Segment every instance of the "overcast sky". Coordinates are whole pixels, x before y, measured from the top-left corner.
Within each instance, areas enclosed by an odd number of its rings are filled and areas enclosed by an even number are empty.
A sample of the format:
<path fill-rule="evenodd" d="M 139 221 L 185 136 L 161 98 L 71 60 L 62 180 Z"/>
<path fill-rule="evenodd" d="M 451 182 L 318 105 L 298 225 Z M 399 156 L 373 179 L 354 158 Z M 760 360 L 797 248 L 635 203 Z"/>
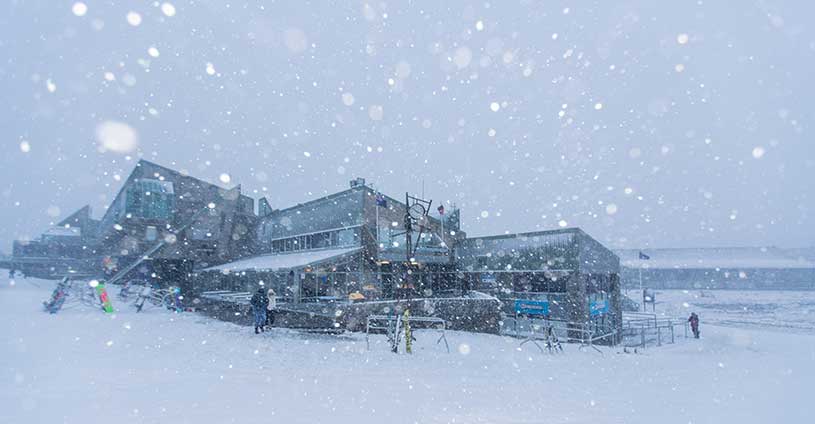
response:
<path fill-rule="evenodd" d="M 424 189 L 427 198 L 461 206 L 464 230 L 476 235 L 578 226 L 611 247 L 725 246 L 748 245 L 810 246 L 815 242 L 815 145 L 812 137 L 815 120 L 815 35 L 812 28 L 815 1 L 377 1 L 176 1 L 169 5 L 144 1 L 99 1 L 5 0 L 0 5 L 0 115 L 0 250 L 10 252 L 12 239 L 35 237 L 51 223 L 88 203 L 100 217 L 139 156 L 225 186 L 241 184 L 249 196 L 267 196 L 274 207 L 284 207 L 347 188 L 349 180 L 360 175 L 394 197 Z"/>

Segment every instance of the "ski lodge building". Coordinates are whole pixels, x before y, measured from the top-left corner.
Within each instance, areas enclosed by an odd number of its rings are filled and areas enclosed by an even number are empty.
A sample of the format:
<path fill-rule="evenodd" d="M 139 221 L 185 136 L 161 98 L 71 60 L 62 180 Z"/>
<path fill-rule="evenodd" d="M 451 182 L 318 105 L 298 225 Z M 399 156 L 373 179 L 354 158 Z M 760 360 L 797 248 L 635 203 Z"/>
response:
<path fill-rule="evenodd" d="M 351 293 L 359 293 L 366 299 L 394 298 L 401 289 L 430 294 L 450 288 L 455 275 L 450 246 L 456 245 L 465 235 L 459 230 L 457 210 L 447 216 L 427 217 L 424 225 L 429 228 L 413 240 L 417 245 L 412 266 L 417 273 L 410 282 L 404 281 L 406 256 L 403 220 L 407 211 L 405 204 L 375 191 L 359 179 L 347 190 L 278 211 L 269 207 L 265 198 L 260 200 L 261 212 L 255 229 L 256 249 L 259 254 L 249 258 L 202 269 L 196 274 L 202 289 L 255 290 L 260 280 L 280 294 L 295 301 L 318 298 L 345 299 Z M 446 224 L 442 234 L 442 217 Z"/>
<path fill-rule="evenodd" d="M 260 287 L 273 287 L 283 304 L 310 306 L 317 314 L 327 304 L 373 305 L 398 299 L 426 299 L 423 307 L 447 298 L 450 302 L 433 304 L 428 313 L 444 311 L 452 317 L 470 320 L 463 327 L 498 332 L 500 310 L 512 315 L 514 299 L 544 299 L 552 304 L 552 316 L 562 320 L 599 324 L 612 329 L 619 326 L 619 260 L 613 253 L 579 229 L 471 238 L 461 229 L 459 209 L 430 214 L 436 205 L 425 204 L 409 241 L 406 237 L 406 218 L 417 204 L 380 194 L 361 179 L 352 180 L 349 189 L 283 209 L 274 209 L 265 198 L 260 199 L 256 213 L 253 199 L 241 193 L 241 187 L 223 188 L 142 159 L 136 166 L 101 219 L 92 219 L 89 206 L 81 209 L 32 242 L 16 242 L 13 257 L 1 265 L 33 275 L 56 277 L 70 273 L 105 277 L 135 261 L 154 248 L 156 252 L 128 274 L 128 278 L 180 286 L 188 301 L 206 303 L 206 293 L 252 293 Z M 356 314 L 377 313 L 357 305 Z M 413 245 L 412 256 L 407 254 L 406 245 Z M 486 330 L 477 320 L 491 323 Z"/>
<path fill-rule="evenodd" d="M 548 302 L 552 319 L 576 323 L 589 323 L 595 327 L 609 331 L 620 328 L 622 320 L 620 289 L 620 262 L 615 254 L 577 227 L 558 230 L 472 238 L 465 239 L 456 251 L 458 267 L 470 278 L 470 286 L 479 291 L 490 293 L 502 300 L 504 312 L 510 316 L 516 299 L 540 300 Z"/>
<path fill-rule="evenodd" d="M 188 276 L 195 267 L 213 265 L 251 254 L 255 246 L 253 229 L 257 220 L 254 210 L 254 199 L 241 194 L 240 186 L 230 189 L 220 187 L 145 160 L 140 160 L 100 220 L 92 219 L 90 207 L 86 206 L 44 232 L 39 239 L 31 241 L 15 241 L 12 256 L 2 265 L 28 275 L 46 278 L 60 278 L 66 274 L 89 275 L 109 275 L 118 268 L 134 261 L 159 242 L 166 244 L 133 272 L 132 278 L 177 281 L 182 288 L 192 289 Z"/>

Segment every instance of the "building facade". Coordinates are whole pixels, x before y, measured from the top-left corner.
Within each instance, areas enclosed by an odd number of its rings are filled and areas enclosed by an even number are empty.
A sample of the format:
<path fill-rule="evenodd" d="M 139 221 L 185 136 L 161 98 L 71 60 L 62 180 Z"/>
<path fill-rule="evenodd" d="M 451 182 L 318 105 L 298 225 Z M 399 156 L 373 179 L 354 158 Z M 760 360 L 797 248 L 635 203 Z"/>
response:
<path fill-rule="evenodd" d="M 94 220 L 85 207 L 42 235 L 36 243 L 16 244 L 14 258 L 28 262 L 42 261 L 57 275 L 56 258 L 72 261 L 73 271 L 108 278 L 130 264 L 137 264 L 125 278 L 149 280 L 164 286 L 181 286 L 186 298 L 200 302 L 206 292 L 221 291 L 244 293 L 272 286 L 283 304 L 304 305 L 374 301 L 415 301 L 419 299 L 471 299 L 480 315 L 463 319 L 450 310 L 451 318 L 466 328 L 481 328 L 481 321 L 497 324 L 497 298 L 504 302 L 509 315 L 514 299 L 545 300 L 553 306 L 550 318 L 602 328 L 617 328 L 621 322 L 619 303 L 619 258 L 579 229 L 470 238 L 460 229 L 460 211 L 408 196 L 396 198 L 381 193 L 356 178 L 346 190 L 286 208 L 276 208 L 263 197 L 255 214 L 253 199 L 241 193 L 241 187 L 223 188 L 145 160 L 139 161 L 100 220 Z"/>
<path fill-rule="evenodd" d="M 465 240 L 456 252 L 458 265 L 469 280 L 468 285 L 477 290 L 492 294 L 503 301 L 505 314 L 513 315 L 516 301 L 521 300 L 547 301 L 551 319 L 590 326 L 595 332 L 603 334 L 620 333 L 622 322 L 620 287 L 620 260 L 615 254 L 577 227 L 559 230 L 470 238 Z"/>
<path fill-rule="evenodd" d="M 2 265 L 11 270 L 19 271 L 24 275 L 42 278 L 53 278 L 70 273 L 78 273 L 87 272 L 94 260 L 94 256 L 92 250 L 88 248 L 93 242 L 99 222 L 91 217 L 91 207 L 86 205 L 45 231 L 35 240 L 14 241 L 11 255 Z"/>
<path fill-rule="evenodd" d="M 405 203 L 385 195 L 355 180 L 347 190 L 284 209 L 262 208 L 255 234 L 259 254 L 252 258 L 207 268 L 198 273 L 201 289 L 228 287 L 232 290 L 256 288 L 260 282 L 275 288 L 281 295 L 296 301 L 322 298 L 345 299 L 352 293 L 365 299 L 390 299 L 401 295 L 414 297 L 427 295 L 449 288 L 447 284 L 455 276 L 453 248 L 464 236 L 458 225 L 458 211 L 454 210 L 446 216 L 428 216 L 422 221 L 423 232 L 414 231 L 411 240 L 416 249 L 412 257 L 410 278 L 405 268 L 407 260 L 405 231 L 403 223 L 407 208 Z M 263 198 L 260 204 L 269 205 Z"/>
<path fill-rule="evenodd" d="M 134 271 L 131 277 L 157 280 L 162 285 L 173 284 L 191 288 L 190 276 L 194 268 L 210 266 L 253 254 L 256 244 L 253 231 L 257 223 L 253 199 L 242 194 L 240 187 L 223 188 L 148 161 L 139 160 L 101 219 L 96 220 L 91 217 L 90 208 L 86 206 L 43 233 L 37 240 L 15 242 L 10 266 L 31 275 L 56 278 L 68 273 L 104 277 L 137 260 L 159 242 L 165 245 Z"/>

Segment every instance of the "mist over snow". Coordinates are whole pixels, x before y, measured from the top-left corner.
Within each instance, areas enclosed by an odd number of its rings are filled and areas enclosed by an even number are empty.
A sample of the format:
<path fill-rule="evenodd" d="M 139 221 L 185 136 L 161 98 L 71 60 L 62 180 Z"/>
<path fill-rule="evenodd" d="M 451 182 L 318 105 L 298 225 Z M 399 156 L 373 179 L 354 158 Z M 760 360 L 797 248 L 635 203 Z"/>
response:
<path fill-rule="evenodd" d="M 743 245 L 806 246 L 815 238 L 814 147 L 812 137 L 815 62 L 814 3 L 799 1 L 726 2 L 580 1 L 271 2 L 267 1 L 6 1 L 0 4 L 0 135 L 0 220 L 0 250 L 7 252 L 13 239 L 33 238 L 51 223 L 89 202 L 100 217 L 137 161 L 144 158 L 228 187 L 240 184 L 249 196 L 267 196 L 274 208 L 285 207 L 345 188 L 358 175 L 392 196 L 425 190 L 426 197 L 463 207 L 463 228 L 473 235 L 579 226 L 611 247 Z"/>

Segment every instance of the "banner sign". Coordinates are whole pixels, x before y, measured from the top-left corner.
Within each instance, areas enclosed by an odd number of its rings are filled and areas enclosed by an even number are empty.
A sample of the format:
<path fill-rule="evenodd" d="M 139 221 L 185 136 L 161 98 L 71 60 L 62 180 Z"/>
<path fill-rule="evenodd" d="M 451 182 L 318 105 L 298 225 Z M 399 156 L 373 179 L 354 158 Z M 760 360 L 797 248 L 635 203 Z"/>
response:
<path fill-rule="evenodd" d="M 540 300 L 524 300 L 517 299 L 515 302 L 515 314 L 536 315 L 541 315 L 539 316 L 549 315 L 549 302 Z"/>
<path fill-rule="evenodd" d="M 594 301 L 590 303 L 590 315 L 592 316 L 601 315 L 609 312 L 609 303 L 606 299 L 602 301 Z"/>

